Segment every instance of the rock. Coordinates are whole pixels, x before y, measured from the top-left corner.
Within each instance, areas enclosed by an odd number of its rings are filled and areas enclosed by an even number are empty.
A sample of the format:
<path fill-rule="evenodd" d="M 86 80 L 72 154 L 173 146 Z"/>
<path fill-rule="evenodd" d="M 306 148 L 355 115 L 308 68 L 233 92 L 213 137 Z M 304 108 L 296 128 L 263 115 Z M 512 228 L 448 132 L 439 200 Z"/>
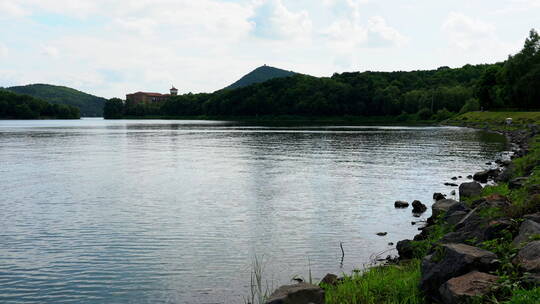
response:
<path fill-rule="evenodd" d="M 322 279 L 319 285 L 326 284 L 324 285 L 336 286 L 339 281 L 338 276 L 334 274 L 331 274 L 329 273 Z"/>
<path fill-rule="evenodd" d="M 513 263 L 517 265 L 524 270 L 528 272 L 539 274 L 540 272 L 540 240 L 536 240 L 529 243 L 521 249 L 519 251 L 516 257 L 514 258 Z"/>
<path fill-rule="evenodd" d="M 426 205 L 422 204 L 420 201 L 416 200 L 412 202 L 413 209 L 412 212 L 415 213 L 424 213 L 427 209 Z"/>
<path fill-rule="evenodd" d="M 317 286 L 305 283 L 298 283 L 300 284 L 282 286 L 273 293 L 266 302 L 266 304 L 324 304 L 325 300 L 325 293 L 323 289 Z"/>
<path fill-rule="evenodd" d="M 513 221 L 510 219 L 502 218 L 504 219 L 496 219 L 492 220 L 487 223 L 487 227 L 485 227 L 482 239 L 484 241 L 491 240 L 502 237 L 502 236 L 505 231 L 509 231 L 512 229 L 513 225 Z"/>
<path fill-rule="evenodd" d="M 540 223 L 540 212 L 537 213 L 531 214 L 529 214 L 524 216 L 524 219 L 529 220 L 531 220 L 537 223 Z"/>
<path fill-rule="evenodd" d="M 449 280 L 441 286 L 439 290 L 443 303 L 447 304 L 462 303 L 468 303 L 473 297 L 482 296 L 488 293 L 494 285 L 495 286 L 499 277 L 485 273 L 473 271 L 466 274 Z"/>
<path fill-rule="evenodd" d="M 407 208 L 409 205 L 409 203 L 404 201 L 396 201 L 394 205 L 396 209 L 397 208 Z"/>
<path fill-rule="evenodd" d="M 393 242 L 389 242 L 388 245 L 388 246 L 392 246 L 395 244 Z"/>
<path fill-rule="evenodd" d="M 454 183 L 446 183 L 443 185 L 448 186 L 457 187 L 458 185 Z"/>
<path fill-rule="evenodd" d="M 514 189 L 518 189 L 524 186 L 528 179 L 529 178 L 523 177 L 520 177 L 513 179 L 509 182 L 508 187 L 508 188 L 512 190 Z"/>
<path fill-rule="evenodd" d="M 463 176 L 458 176 L 459 179 L 463 178 L 461 177 Z"/>
<path fill-rule="evenodd" d="M 510 160 L 503 160 L 505 161 L 501 161 L 501 166 L 506 167 L 510 166 L 512 163 L 512 161 Z"/>
<path fill-rule="evenodd" d="M 436 201 L 442 200 L 446 198 L 446 196 L 440 193 L 434 193 L 433 195 L 433 199 Z"/>
<path fill-rule="evenodd" d="M 492 162 L 487 162 L 486 165 L 492 165 Z"/>
<path fill-rule="evenodd" d="M 409 240 L 403 240 L 398 242 L 396 248 L 398 252 L 400 259 L 410 259 L 414 258 L 414 252 L 413 241 Z"/>
<path fill-rule="evenodd" d="M 489 175 L 489 173 L 487 170 L 485 171 L 478 172 L 473 175 L 473 180 L 479 182 L 483 183 L 487 183 Z"/>
<path fill-rule="evenodd" d="M 468 213 L 469 212 L 461 211 L 456 211 L 449 215 L 445 216 L 445 221 L 449 224 L 453 226 L 460 222 Z"/>
<path fill-rule="evenodd" d="M 451 199 L 443 199 L 438 201 L 432 205 L 432 217 L 435 219 L 440 215 L 446 212 L 453 206 L 457 204 L 461 204 L 459 202 Z"/>
<path fill-rule="evenodd" d="M 456 191 L 454 190 L 452 190 L 450 194 L 453 196 L 457 195 L 456 194 Z"/>
<path fill-rule="evenodd" d="M 476 182 L 471 182 L 467 183 L 462 183 L 459 187 L 459 192 L 460 198 L 472 197 L 481 195 L 483 187 L 478 183 Z"/>
<path fill-rule="evenodd" d="M 467 179 L 473 179 L 473 176 L 471 175 L 469 175 L 468 174 Z"/>
<path fill-rule="evenodd" d="M 516 169 L 514 164 L 509 164 L 495 179 L 495 181 L 499 183 L 502 182 L 509 182 L 512 177 L 514 176 Z"/>
<path fill-rule="evenodd" d="M 455 181 L 456 179 L 457 181 L 458 177 L 452 177 L 451 179 Z"/>
<path fill-rule="evenodd" d="M 379 236 L 385 236 L 389 233 L 385 232 L 380 232 L 376 234 Z"/>
<path fill-rule="evenodd" d="M 517 247 L 519 247 L 525 243 L 529 242 L 530 241 L 530 237 L 536 235 L 540 234 L 540 224 L 531 220 L 526 220 L 521 224 L 518 235 L 516 237 L 513 241 L 513 245 Z"/>
<path fill-rule="evenodd" d="M 497 257 L 494 253 L 475 247 L 463 244 L 446 244 L 441 246 L 442 250 L 427 256 L 422 260 L 421 271 L 421 288 L 425 294 L 434 298 L 438 298 L 438 291 L 442 284 L 452 278 L 460 276 L 474 270 L 488 271 L 496 267 Z"/>

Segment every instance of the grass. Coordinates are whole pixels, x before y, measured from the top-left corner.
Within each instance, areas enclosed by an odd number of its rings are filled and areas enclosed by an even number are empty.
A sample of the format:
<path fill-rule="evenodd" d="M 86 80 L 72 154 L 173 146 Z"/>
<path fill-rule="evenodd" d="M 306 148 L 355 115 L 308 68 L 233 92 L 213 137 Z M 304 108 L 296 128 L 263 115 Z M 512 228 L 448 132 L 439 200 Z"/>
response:
<path fill-rule="evenodd" d="M 506 302 L 503 303 L 508 304 L 525 304 L 540 303 L 540 287 L 539 287 L 529 290 L 520 289 L 515 291 L 514 294 L 510 300 Z"/>
<path fill-rule="evenodd" d="M 336 286 L 326 286 L 326 304 L 366 304 L 384 303 L 407 304 L 425 303 L 425 301 L 418 286 L 421 275 L 420 270 L 420 259 L 415 259 L 401 265 L 381 266 L 371 268 L 362 273 L 355 274 L 344 279 L 343 283 Z"/>
<path fill-rule="evenodd" d="M 513 124 L 521 125 L 530 124 L 536 124 L 540 123 L 540 112 L 487 112 L 489 111 L 482 112 L 476 111 L 478 112 L 469 112 L 456 117 L 451 121 L 474 122 L 482 123 L 499 124 L 505 124 L 505 120 L 508 118 L 513 118 Z"/>

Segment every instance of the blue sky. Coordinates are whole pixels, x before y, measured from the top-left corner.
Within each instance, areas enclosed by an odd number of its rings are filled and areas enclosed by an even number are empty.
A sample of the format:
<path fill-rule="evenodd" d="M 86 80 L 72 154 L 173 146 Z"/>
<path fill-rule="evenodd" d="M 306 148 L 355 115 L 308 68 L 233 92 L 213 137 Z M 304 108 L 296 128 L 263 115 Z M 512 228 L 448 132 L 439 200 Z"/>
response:
<path fill-rule="evenodd" d="M 459 67 L 465 64 L 489 63 L 504 60 L 508 55 L 518 51 L 531 28 L 540 29 L 540 0 L 457 0 L 451 1 L 401 0 L 168 0 L 0 0 L 0 86 L 46 83 L 68 86 L 104 97 L 123 97 L 127 93 L 138 90 L 165 92 L 174 84 L 182 92 L 210 92 L 224 87 L 258 66 L 265 64 L 318 76 L 330 76 L 335 72 L 377 70 L 381 71 L 427 69 L 443 66 Z"/>

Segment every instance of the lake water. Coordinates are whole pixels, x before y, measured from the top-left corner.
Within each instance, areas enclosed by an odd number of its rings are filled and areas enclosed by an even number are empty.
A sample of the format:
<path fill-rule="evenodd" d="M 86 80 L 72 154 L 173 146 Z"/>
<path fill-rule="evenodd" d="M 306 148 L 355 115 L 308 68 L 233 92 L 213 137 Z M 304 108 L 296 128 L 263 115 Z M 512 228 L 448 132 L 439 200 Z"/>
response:
<path fill-rule="evenodd" d="M 455 188 L 443 186 L 455 175 L 465 176 L 486 167 L 485 162 L 493 159 L 506 147 L 502 136 L 462 128 L 444 127 L 350 127 L 344 126 L 264 127 L 212 121 L 105 121 L 97 118 L 77 121 L 0 121 L 0 303 L 242 303 L 249 290 L 251 263 L 255 255 L 263 256 L 267 284 L 276 287 L 297 275 L 307 278 L 310 268 L 315 279 L 329 273 L 349 272 L 370 262 L 374 254 L 393 249 L 387 243 L 413 237 L 418 232 L 410 209 L 398 210 L 393 207 L 394 200 L 420 200 L 431 206 L 433 191 L 448 193 Z M 344 246 L 345 258 L 341 266 L 340 241 Z M 389 232 L 386 237 L 378 237 L 376 232 Z"/>

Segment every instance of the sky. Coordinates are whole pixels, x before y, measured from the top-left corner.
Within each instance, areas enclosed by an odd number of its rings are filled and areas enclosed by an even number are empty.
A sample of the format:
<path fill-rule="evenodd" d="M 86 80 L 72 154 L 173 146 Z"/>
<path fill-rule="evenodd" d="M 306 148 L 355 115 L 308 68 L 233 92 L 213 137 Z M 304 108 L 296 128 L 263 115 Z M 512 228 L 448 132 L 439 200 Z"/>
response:
<path fill-rule="evenodd" d="M 348 71 L 384 71 L 430 69 L 442 66 L 458 67 L 468 64 L 492 63 L 505 60 L 509 55 L 519 51 L 531 28 L 540 29 L 540 0 L 284 0 L 0 0 L 0 87 L 38 83 L 44 83 L 67 86 L 106 98 L 121 97 L 136 90 L 166 93 L 173 84 L 182 93 L 212 92 L 227 86 L 255 68 L 264 64 L 315 76 L 325 76 Z"/>

